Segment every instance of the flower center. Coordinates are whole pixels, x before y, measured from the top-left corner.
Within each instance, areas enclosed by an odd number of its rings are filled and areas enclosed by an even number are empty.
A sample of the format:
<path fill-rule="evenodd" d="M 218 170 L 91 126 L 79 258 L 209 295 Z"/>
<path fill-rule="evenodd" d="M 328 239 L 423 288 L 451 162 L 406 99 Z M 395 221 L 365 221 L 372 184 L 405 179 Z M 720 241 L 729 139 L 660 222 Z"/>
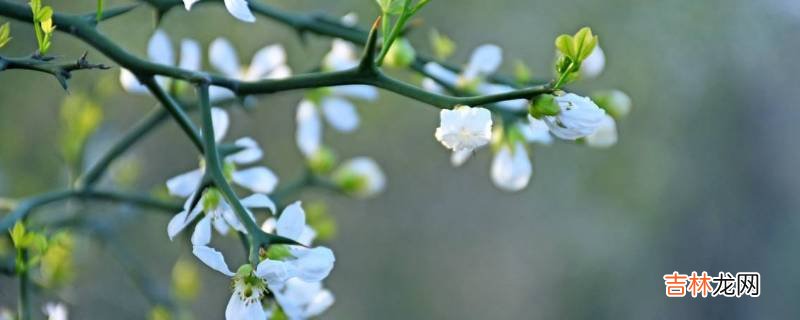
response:
<path fill-rule="evenodd" d="M 233 278 L 234 295 L 238 296 L 246 305 L 253 303 L 259 303 L 266 293 L 266 283 L 254 274 L 251 265 L 245 265 L 239 268 L 237 273 Z"/>

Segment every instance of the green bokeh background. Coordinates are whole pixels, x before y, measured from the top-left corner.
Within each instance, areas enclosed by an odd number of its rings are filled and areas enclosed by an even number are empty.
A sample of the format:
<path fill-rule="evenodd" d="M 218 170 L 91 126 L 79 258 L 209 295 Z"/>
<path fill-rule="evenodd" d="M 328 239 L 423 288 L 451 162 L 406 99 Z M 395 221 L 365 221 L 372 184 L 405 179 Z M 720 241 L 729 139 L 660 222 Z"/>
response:
<path fill-rule="evenodd" d="M 459 51 L 450 61 L 464 64 L 473 48 L 487 42 L 504 47 L 504 72 L 512 71 L 513 59 L 522 59 L 541 77 L 550 77 L 554 53 L 553 38 L 588 24 L 598 34 L 608 61 L 602 77 L 570 86 L 579 93 L 618 87 L 631 95 L 635 110 L 619 126 L 621 143 L 606 151 L 562 143 L 534 150 L 534 178 L 526 190 L 512 195 L 495 190 L 489 179 L 490 154 L 485 150 L 461 168 L 450 167 L 447 153 L 432 137 L 439 118 L 435 109 L 385 91 L 377 104 L 359 104 L 362 126 L 355 134 L 327 133 L 326 139 L 344 159 L 365 154 L 375 158 L 389 175 L 387 192 L 373 200 L 359 201 L 313 191 L 298 196 L 302 201 L 327 200 L 339 224 L 338 238 L 328 244 L 336 251 L 337 264 L 328 282 L 338 301 L 323 319 L 786 319 L 800 317 L 797 243 L 800 238 L 800 170 L 796 170 L 800 155 L 798 94 L 800 5 L 793 0 L 544 1 L 516 0 L 433 0 L 420 15 L 424 24 L 409 37 L 419 51 L 429 53 L 428 32 L 433 27 L 457 41 Z M 11 71 L 0 73 L 0 195 L 18 197 L 65 186 L 67 178 L 58 150 L 59 106 L 65 94 L 53 79 L 38 73 Z M 297 72 L 315 67 L 330 44 L 327 39 L 311 35 L 304 46 L 292 31 L 261 16 L 253 25 L 236 21 L 219 6 L 200 6 L 190 13 L 174 9 L 161 24 L 175 41 L 190 36 L 206 46 L 217 36 L 229 37 L 237 46 L 243 62 L 264 45 L 281 42 L 288 48 L 290 64 Z M 113 258 L 98 244 L 82 240 L 77 251 L 79 276 L 73 286 L 60 292 L 75 319 L 141 319 L 150 307 Z M 234 110 L 231 138 L 250 134 L 264 146 L 266 163 L 287 183 L 301 172 L 301 158 L 294 144 L 294 109 L 303 92 L 288 92 L 262 97 L 254 111 Z M 102 106 L 107 119 L 89 144 L 90 161 L 156 104 L 153 98 L 122 93 L 115 70 L 75 74 L 70 90 L 73 94 L 99 87 L 113 91 Z M 197 154 L 174 124 L 161 127 L 126 155 L 141 164 L 141 176 L 133 189 L 147 191 L 197 164 Z M 674 271 L 762 272 L 761 298 L 666 299 L 662 276 Z M 121 233 L 146 270 L 167 284 L 176 258 L 189 256 L 188 241 L 169 242 L 165 232 L 168 215 L 134 215 Z M 102 27 L 102 31 L 142 57 L 154 26 L 152 12 L 143 7 Z M 293 11 L 311 11 L 339 15 L 355 10 L 365 26 L 378 11 L 373 1 L 269 0 L 270 4 Z M 220 319 L 229 295 L 227 278 L 202 268 L 203 289 L 193 309 L 198 319 Z M 13 39 L 2 55 L 26 55 L 36 46 L 31 28 L 23 23 L 12 23 Z M 88 49 L 67 35 L 57 33 L 52 53 L 69 59 Z M 0 306 L 15 307 L 16 281 L 4 276 L 0 280 Z M 91 11 L 95 1 L 50 1 L 57 11 Z M 131 210 L 110 206 L 92 206 L 88 211 L 99 216 L 132 215 Z M 217 245 L 231 253 L 230 261 L 241 258 L 237 240 L 216 238 Z M 92 60 L 104 60 L 90 49 Z M 398 73 L 410 81 L 418 78 Z"/>

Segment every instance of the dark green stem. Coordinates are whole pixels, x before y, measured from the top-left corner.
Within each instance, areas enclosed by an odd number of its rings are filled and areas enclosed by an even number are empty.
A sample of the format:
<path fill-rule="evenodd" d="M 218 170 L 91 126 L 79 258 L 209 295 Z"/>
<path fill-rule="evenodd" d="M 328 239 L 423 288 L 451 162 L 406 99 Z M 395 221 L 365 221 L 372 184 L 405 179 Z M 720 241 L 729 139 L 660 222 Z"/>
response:
<path fill-rule="evenodd" d="M 18 255 L 20 255 L 23 265 L 21 269 L 18 273 L 19 283 L 18 310 L 18 318 L 21 320 L 31 320 L 30 282 L 28 268 L 28 254 L 26 249 L 18 249 Z"/>

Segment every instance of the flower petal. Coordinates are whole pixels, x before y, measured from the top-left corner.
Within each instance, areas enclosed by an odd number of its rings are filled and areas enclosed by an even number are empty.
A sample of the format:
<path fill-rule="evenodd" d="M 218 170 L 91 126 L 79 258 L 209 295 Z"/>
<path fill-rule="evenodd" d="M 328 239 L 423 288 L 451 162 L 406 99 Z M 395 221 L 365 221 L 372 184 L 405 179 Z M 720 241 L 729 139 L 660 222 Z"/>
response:
<path fill-rule="evenodd" d="M 184 210 L 175 215 L 170 221 L 167 226 L 168 236 L 171 240 L 187 226 L 198 216 L 201 211 L 197 208 L 190 214 L 188 214 L 188 211 Z"/>
<path fill-rule="evenodd" d="M 606 59 L 603 50 L 597 45 L 592 52 L 582 63 L 579 71 L 582 77 L 587 78 L 595 78 L 601 74 L 604 68 Z"/>
<path fill-rule="evenodd" d="M 190 8 L 196 3 L 200 1 L 201 0 L 183 0 L 184 4 L 185 7 L 187 11 L 192 9 Z"/>
<path fill-rule="evenodd" d="M 181 46 L 179 66 L 180 68 L 188 70 L 196 71 L 200 70 L 201 66 L 201 48 L 198 42 L 194 40 L 189 39 L 185 39 L 181 41 Z"/>
<path fill-rule="evenodd" d="M 513 152 L 508 145 L 503 145 L 494 158 L 492 163 L 491 172 L 492 179 L 495 185 L 499 188 L 506 191 L 517 191 L 521 190 L 527 186 L 532 173 L 532 167 L 527 152 L 522 142 L 515 143 Z"/>
<path fill-rule="evenodd" d="M 292 252 L 298 259 L 289 261 L 297 267 L 297 277 L 308 282 L 316 282 L 324 280 L 329 274 L 333 267 L 335 260 L 334 254 L 331 250 L 325 247 L 316 247 L 312 249 L 300 248 Z"/>
<path fill-rule="evenodd" d="M 159 64 L 171 66 L 175 66 L 175 56 L 170 39 L 166 33 L 162 29 L 157 29 L 148 42 L 148 46 L 147 50 L 149 59 L 154 62 Z"/>
<path fill-rule="evenodd" d="M 235 93 L 229 89 L 223 87 L 217 86 L 209 86 L 209 97 L 210 101 L 215 102 L 219 101 L 224 100 L 232 99 L 236 97 Z"/>
<path fill-rule="evenodd" d="M 297 275 L 298 271 L 295 265 L 285 261 L 279 261 L 266 259 L 258 264 L 255 273 L 258 277 L 263 279 L 267 282 L 271 289 L 281 289 L 287 280 Z"/>
<path fill-rule="evenodd" d="M 452 165 L 457 167 L 462 165 L 470 158 L 474 151 L 470 150 L 462 150 L 460 151 L 454 151 L 451 155 L 451 163 Z"/>
<path fill-rule="evenodd" d="M 306 157 L 310 157 L 318 151 L 321 145 L 322 133 L 322 127 L 317 110 L 314 104 L 307 100 L 302 100 L 298 106 L 296 117 L 297 128 L 296 131 L 296 141 L 299 149 Z"/>
<path fill-rule="evenodd" d="M 339 131 L 346 132 L 351 132 L 357 128 L 359 123 L 359 117 L 354 105 L 347 100 L 335 97 L 328 97 L 322 100 L 322 105 L 323 115 L 333 128 Z"/>
<path fill-rule="evenodd" d="M 211 109 L 212 122 L 214 133 L 215 141 L 219 142 L 223 139 L 226 134 L 229 127 L 230 121 L 229 115 L 225 110 L 220 108 L 215 107 Z"/>
<path fill-rule="evenodd" d="M 246 0 L 225 0 L 224 3 L 229 13 L 239 20 L 247 22 L 254 22 L 255 18 L 247 4 Z"/>
<path fill-rule="evenodd" d="M 282 45 L 277 44 L 264 47 L 257 52 L 254 55 L 248 70 L 247 74 L 250 81 L 261 79 L 263 78 L 273 70 L 286 63 L 286 51 Z"/>
<path fill-rule="evenodd" d="M 224 256 L 218 251 L 212 248 L 205 246 L 193 246 L 193 254 L 204 263 L 209 267 L 228 276 L 232 276 L 235 274 L 230 269 L 224 259 Z"/>
<path fill-rule="evenodd" d="M 378 97 L 378 90 L 374 87 L 366 85 L 343 85 L 341 86 L 336 86 L 329 88 L 334 95 L 355 98 L 367 101 L 375 101 Z"/>
<path fill-rule="evenodd" d="M 302 316 L 305 318 L 312 318 L 320 315 L 328 309 L 335 303 L 335 299 L 332 293 L 328 290 L 322 290 L 314 295 L 311 301 L 307 305 L 304 313 Z"/>
<path fill-rule="evenodd" d="M 454 86 L 458 83 L 458 75 L 452 71 L 448 69 L 437 63 L 429 62 L 424 66 L 424 70 L 430 74 L 430 76 L 435 77 L 437 80 L 449 85 Z"/>
<path fill-rule="evenodd" d="M 263 308 L 262 304 L 259 302 L 247 303 L 241 299 L 238 292 L 233 293 L 226 307 L 225 314 L 225 320 L 242 320 L 267 319 L 267 315 Z"/>
<path fill-rule="evenodd" d="M 476 77 L 490 74 L 496 71 L 499 67 L 502 61 L 502 49 L 498 46 L 491 44 L 487 44 L 478 47 L 474 50 L 468 63 L 463 73 L 463 77 L 470 80 Z"/>
<path fill-rule="evenodd" d="M 217 38 L 211 43 L 209 51 L 209 58 L 211 65 L 228 77 L 235 78 L 239 78 L 240 72 L 240 65 L 236 51 L 228 40 L 224 38 Z"/>
<path fill-rule="evenodd" d="M 297 201 L 286 207 L 278 219 L 276 225 L 277 234 L 284 237 L 295 240 L 299 239 L 299 238 L 303 232 L 305 225 L 305 213 L 301 205 L 301 202 Z"/>
<path fill-rule="evenodd" d="M 206 246 L 210 243 L 211 239 L 211 218 L 207 216 L 199 221 L 196 225 L 193 233 L 191 239 L 191 243 L 196 246 Z"/>
<path fill-rule="evenodd" d="M 241 200 L 241 204 L 247 208 L 265 208 L 270 210 L 273 214 L 277 212 L 276 204 L 266 195 L 258 193 L 255 193 Z"/>
<path fill-rule="evenodd" d="M 120 82 L 122 87 L 126 92 L 138 94 L 149 94 L 147 87 L 140 83 L 136 77 L 133 73 L 126 69 L 120 69 Z"/>
<path fill-rule="evenodd" d="M 234 172 L 232 178 L 234 182 L 241 186 L 258 193 L 264 193 L 268 194 L 273 191 L 278 182 L 277 176 L 269 169 L 265 167 L 254 167 Z"/>
<path fill-rule="evenodd" d="M 167 180 L 166 184 L 169 194 L 180 197 L 187 197 L 195 192 L 201 182 L 203 175 L 203 171 L 200 169 L 196 169 L 176 176 Z"/>
<path fill-rule="evenodd" d="M 235 145 L 244 149 L 229 156 L 226 158 L 238 164 L 246 164 L 254 162 L 258 160 L 263 156 L 263 152 L 256 141 L 249 137 L 244 137 L 235 141 Z"/>

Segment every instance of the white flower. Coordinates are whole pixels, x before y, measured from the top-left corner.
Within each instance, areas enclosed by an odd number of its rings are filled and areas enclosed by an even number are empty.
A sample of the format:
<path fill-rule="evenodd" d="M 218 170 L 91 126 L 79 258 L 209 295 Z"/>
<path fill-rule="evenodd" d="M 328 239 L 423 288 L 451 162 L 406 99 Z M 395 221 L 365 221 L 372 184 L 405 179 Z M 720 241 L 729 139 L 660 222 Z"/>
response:
<path fill-rule="evenodd" d="M 249 22 L 254 22 L 255 18 L 250 9 L 246 0 L 223 0 L 226 8 L 232 16 L 242 21 Z M 191 10 L 191 7 L 201 0 L 183 0 L 186 10 Z"/>
<path fill-rule="evenodd" d="M 604 120 L 605 111 L 588 98 L 579 96 L 575 94 L 569 93 L 565 95 L 554 98 L 560 107 L 560 111 L 558 115 L 554 116 L 545 116 L 544 120 L 554 135 L 560 138 L 568 140 L 573 140 L 593 134 L 597 130 Z"/>
<path fill-rule="evenodd" d="M 464 68 L 461 74 L 457 74 L 441 65 L 432 62 L 425 64 L 424 70 L 446 85 L 473 92 L 477 94 L 487 95 L 498 94 L 513 91 L 513 87 L 506 85 L 487 82 L 485 78 L 493 73 L 498 69 L 502 62 L 502 49 L 495 45 L 488 44 L 477 47 L 473 52 L 468 63 Z M 523 99 L 516 99 L 514 100 L 508 100 L 495 103 L 496 105 L 508 110 L 522 110 L 527 107 L 527 100 Z M 429 91 L 439 93 L 444 93 L 444 88 L 434 80 L 430 78 L 425 78 L 422 82 L 422 87 Z"/>
<path fill-rule="evenodd" d="M 306 282 L 297 278 L 288 279 L 283 290 L 273 292 L 277 301 L 288 318 L 293 320 L 298 319 L 306 319 L 318 316 L 325 312 L 335 301 L 333 294 L 328 290 L 323 288 L 321 282 Z"/>
<path fill-rule="evenodd" d="M 236 164 L 250 164 L 260 159 L 263 153 L 256 141 L 251 138 L 240 138 L 235 142 L 242 150 L 227 156 L 224 160 L 224 168 L 226 177 L 238 185 L 253 191 L 255 194 L 243 199 L 242 204 L 248 208 L 267 208 L 275 212 L 275 205 L 265 194 L 272 193 L 278 182 L 278 178 L 268 167 L 258 166 L 240 170 L 236 168 Z M 199 205 L 191 212 L 186 208 L 175 216 L 168 225 L 168 234 L 171 239 L 197 218 L 202 211 L 206 215 L 196 224 L 192 239 L 193 244 L 200 245 L 208 244 L 211 238 L 211 225 L 221 234 L 227 234 L 230 227 L 245 233 L 244 227 L 233 210 L 220 193 L 216 189 L 210 188 L 202 195 Z M 205 169 L 201 164 L 200 168 L 177 176 L 167 180 L 166 185 L 171 195 L 188 198 L 185 207 L 189 206 L 194 194 L 202 181 Z M 223 139 L 229 124 L 229 117 L 224 110 L 217 108 L 212 108 L 212 123 L 214 127 L 215 139 L 218 143 Z"/>
<path fill-rule="evenodd" d="M 587 145 L 591 147 L 604 148 L 610 147 L 616 144 L 618 138 L 617 134 L 617 130 L 615 121 L 610 115 L 605 115 L 599 127 L 596 132 L 590 135 L 585 138 Z"/>
<path fill-rule="evenodd" d="M 601 74 L 604 68 L 605 64 L 605 57 L 604 53 L 600 47 L 596 46 L 593 51 L 582 63 L 579 71 L 582 77 L 587 78 L 595 78 Z"/>
<path fill-rule="evenodd" d="M 490 111 L 484 108 L 477 107 L 473 108 L 466 106 L 458 106 L 451 110 L 442 110 L 440 113 L 440 126 L 435 130 L 435 138 L 447 148 L 456 152 L 467 151 L 471 151 L 487 144 L 491 140 L 492 132 L 492 119 Z"/>
<path fill-rule="evenodd" d="M 357 157 L 344 162 L 333 174 L 333 179 L 346 191 L 360 197 L 369 197 L 377 195 L 385 189 L 386 178 L 378 164 L 373 159 L 366 157 Z"/>
<path fill-rule="evenodd" d="M 366 85 L 345 85 L 341 86 L 336 86 L 317 91 L 323 94 L 317 101 L 307 100 L 311 103 L 321 109 L 323 116 L 332 127 L 338 131 L 345 132 L 351 132 L 358 127 L 360 120 L 354 105 L 347 98 L 353 98 L 368 101 L 375 101 L 378 97 L 378 92 L 376 88 Z M 340 39 L 334 39 L 332 43 L 332 47 L 331 51 L 327 53 L 323 60 L 323 69 L 331 71 L 339 71 L 348 69 L 357 66 L 359 62 L 357 52 L 354 46 L 350 43 Z"/>
<path fill-rule="evenodd" d="M 317 283 L 323 280 L 329 275 L 335 261 L 334 253 L 326 247 L 311 248 L 292 246 L 288 246 L 290 256 L 282 260 L 265 259 L 258 264 L 255 270 L 249 265 L 244 265 L 235 273 L 230 270 L 221 253 L 207 246 L 194 246 L 193 253 L 203 262 L 211 268 L 233 278 L 234 291 L 226 308 L 226 319 L 265 319 L 267 315 L 260 301 L 269 289 L 272 293 L 284 295 L 277 302 L 285 301 L 288 306 L 303 307 L 299 304 L 289 305 L 287 304 L 301 302 L 292 291 L 305 288 L 290 288 L 286 285 L 297 286 L 297 279 L 303 283 Z M 305 214 L 299 201 L 286 207 L 277 220 L 269 219 L 262 228 L 269 232 L 275 231 L 279 235 L 303 243 L 305 237 L 309 240 L 303 244 L 311 245 L 307 233 L 310 228 L 305 223 Z M 324 296 L 319 297 L 315 294 L 302 310 L 319 314 L 332 303 L 332 295 L 329 303 Z"/>
<path fill-rule="evenodd" d="M 210 63 L 227 77 L 238 80 L 245 81 L 254 81 L 264 79 L 281 79 L 291 76 L 291 70 L 287 64 L 287 58 L 285 49 L 281 45 L 277 44 L 264 47 L 258 51 L 253 57 L 249 66 L 245 67 L 240 65 L 237 53 L 231 43 L 226 38 L 217 38 L 211 43 L 209 51 L 209 57 Z M 212 101 L 229 98 L 233 98 L 235 94 L 226 88 L 211 85 L 209 93 Z"/>
<path fill-rule="evenodd" d="M 521 142 L 515 142 L 513 151 L 509 144 L 503 144 L 494 157 L 491 168 L 491 174 L 494 184 L 499 188 L 506 191 L 518 191 L 526 187 L 530 179 L 532 172 L 532 168 L 525 145 Z"/>
<path fill-rule="evenodd" d="M 65 305 L 61 303 L 46 303 L 44 307 L 43 306 L 43 311 L 48 318 L 48 320 L 68 320 L 68 313 L 67 309 Z"/>
<path fill-rule="evenodd" d="M 528 115 L 528 124 L 521 123 L 523 122 L 518 123 L 517 127 L 522 134 L 525 138 L 527 142 L 537 143 L 545 145 L 549 145 L 552 144 L 553 140 L 548 127 L 545 121 L 538 119 Z"/>
<path fill-rule="evenodd" d="M 148 43 L 147 53 L 150 61 L 169 66 L 176 66 L 175 55 L 169 36 L 162 29 L 157 29 L 150 39 Z M 189 39 L 185 39 L 181 41 L 179 68 L 194 71 L 200 70 L 201 58 L 200 46 L 196 41 Z M 130 93 L 145 94 L 149 94 L 148 89 L 142 84 L 138 80 L 135 75 L 126 69 L 121 69 L 120 76 L 120 81 L 124 90 Z M 162 88 L 168 89 L 171 80 L 167 77 L 157 76 L 156 80 Z"/>

